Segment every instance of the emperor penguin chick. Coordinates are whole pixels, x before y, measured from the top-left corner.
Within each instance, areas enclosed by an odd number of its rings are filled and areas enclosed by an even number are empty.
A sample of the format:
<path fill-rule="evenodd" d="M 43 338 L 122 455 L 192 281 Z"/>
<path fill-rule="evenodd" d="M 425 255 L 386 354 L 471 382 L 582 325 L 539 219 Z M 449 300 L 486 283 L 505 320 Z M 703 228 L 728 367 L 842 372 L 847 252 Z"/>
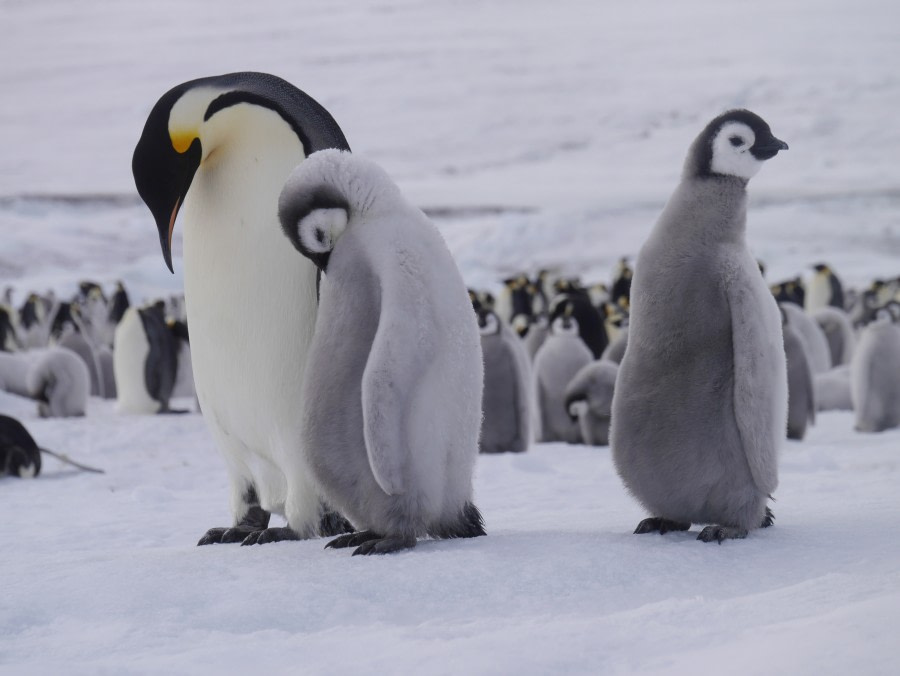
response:
<path fill-rule="evenodd" d="M 782 309 L 782 326 L 788 378 L 788 414 L 787 435 L 789 439 L 802 440 L 805 436 L 807 425 L 815 423 L 816 402 L 812 374 L 802 341 L 793 328 L 788 318 L 788 314 Z"/>
<path fill-rule="evenodd" d="M 855 430 L 863 432 L 879 432 L 900 426 L 900 325 L 893 323 L 888 310 L 880 310 L 875 321 L 866 326 L 860 335 L 858 346 L 851 362 L 850 371 L 851 396 L 856 419 Z"/>
<path fill-rule="evenodd" d="M 301 415 L 302 443 L 312 475 L 326 500 L 349 518 L 359 531 L 330 541 L 328 547 L 357 547 L 353 554 L 381 554 L 414 547 L 418 537 L 472 537 L 484 534 L 481 516 L 471 499 L 481 417 L 483 371 L 479 332 L 466 287 L 441 235 L 422 212 L 408 203 L 386 173 L 373 163 L 345 152 L 325 150 L 313 154 L 290 174 L 279 199 L 279 217 L 285 234 L 297 249 L 324 271 L 319 311 L 304 379 Z"/>
<path fill-rule="evenodd" d="M 561 316 L 552 323 L 549 335 L 535 355 L 534 366 L 535 393 L 539 427 L 536 440 L 544 442 L 563 441 L 570 443 L 580 443 L 582 439 L 578 423 L 570 417 L 566 402 L 566 388 L 576 374 L 593 360 L 592 353 L 579 336 L 578 322 L 571 315 L 571 305 L 566 305 Z"/>
<path fill-rule="evenodd" d="M 617 363 L 601 359 L 591 362 L 577 373 L 566 388 L 566 407 L 572 417 L 577 418 L 584 443 L 593 446 L 607 446 L 609 442 L 611 407 L 618 367 Z"/>
<path fill-rule="evenodd" d="M 483 310 L 477 314 L 484 362 L 483 420 L 479 446 L 481 453 L 524 452 L 530 445 L 533 413 L 532 407 L 531 365 L 522 340 L 492 312 Z"/>
<path fill-rule="evenodd" d="M 751 111 L 733 109 L 712 120 L 690 147 L 681 181 L 663 211 L 639 255 L 632 284 L 628 347 L 620 366 L 613 397 L 611 443 L 615 465 L 627 488 L 654 516 L 639 523 L 635 533 L 687 530 L 692 523 L 710 524 L 697 539 L 708 542 L 745 537 L 749 530 L 773 523 L 765 503 L 777 486 L 777 452 L 786 433 L 787 375 L 779 310 L 745 242 L 747 183 L 760 167 L 788 145 L 773 136 L 767 123 Z"/>

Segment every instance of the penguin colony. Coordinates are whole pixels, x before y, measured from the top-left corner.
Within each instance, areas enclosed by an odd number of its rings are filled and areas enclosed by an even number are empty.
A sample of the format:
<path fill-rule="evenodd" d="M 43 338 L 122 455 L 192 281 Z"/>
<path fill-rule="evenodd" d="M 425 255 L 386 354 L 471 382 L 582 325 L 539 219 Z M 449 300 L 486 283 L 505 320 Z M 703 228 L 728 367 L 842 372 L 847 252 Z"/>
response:
<path fill-rule="evenodd" d="M 853 407 L 860 432 L 900 427 L 900 280 L 879 280 L 863 291 L 845 290 L 827 263 L 814 264 L 809 282 L 799 277 L 768 288 L 744 241 L 747 183 L 765 162 L 787 147 L 760 117 L 746 110 L 729 111 L 710 122 L 690 148 L 682 179 L 635 262 L 622 257 L 608 282 L 589 284 L 549 269 L 508 276 L 497 293 L 466 288 L 440 236 L 421 211 L 409 204 L 381 168 L 351 154 L 342 130 L 321 105 L 286 81 L 261 73 L 238 73 L 186 82 L 165 93 L 153 108 L 133 156 L 137 189 L 154 216 L 165 262 L 171 270 L 171 238 L 177 219 L 184 231 L 186 318 L 181 303 L 132 307 L 121 284 L 109 301 L 98 284 L 84 282 L 71 302 L 31 294 L 19 310 L 0 307 L 0 384 L 39 401 L 45 415 L 84 415 L 87 396 L 117 396 L 121 412 L 167 413 L 180 380 L 179 364 L 191 364 L 201 410 L 224 458 L 231 485 L 232 524 L 208 530 L 198 544 L 240 542 L 247 545 L 330 534 L 332 548 L 355 547 L 354 554 L 381 554 L 415 547 L 418 537 L 474 537 L 486 533 L 471 488 L 477 453 L 524 452 L 534 440 L 610 445 L 616 468 L 629 491 L 651 513 L 634 531 L 663 533 L 705 523 L 698 540 L 721 543 L 774 523 L 767 504 L 777 485 L 777 449 L 783 437 L 802 439 L 817 410 Z M 37 475 L 40 455 L 14 425 L 2 429 L 4 471 L 21 476 Z M 701 252 L 688 267 L 676 263 L 679 251 Z M 287 527 L 268 527 L 271 513 L 283 515 Z M 195 353 L 179 358 L 187 345 L 188 320 Z M 264 335 L 245 328 L 266 325 Z M 711 237 L 721 245 L 704 250 Z"/>
<path fill-rule="evenodd" d="M 90 396 L 113 400 L 121 413 L 170 413 L 168 403 L 172 395 L 193 398 L 193 381 L 190 366 L 190 351 L 181 300 L 177 297 L 157 300 L 142 307 L 133 307 L 122 282 L 117 282 L 109 299 L 98 282 L 82 280 L 69 300 L 59 300 L 52 291 L 44 295 L 29 291 L 18 310 L 12 306 L 13 288 L 6 288 L 6 304 L 0 306 L 0 338 L 5 338 L 0 355 L 0 385 L 5 391 L 35 400 L 41 417 L 72 417 L 85 415 Z M 131 313 L 142 318 L 135 329 L 128 319 Z M 183 383 L 174 394 L 172 385 L 175 381 Z"/>

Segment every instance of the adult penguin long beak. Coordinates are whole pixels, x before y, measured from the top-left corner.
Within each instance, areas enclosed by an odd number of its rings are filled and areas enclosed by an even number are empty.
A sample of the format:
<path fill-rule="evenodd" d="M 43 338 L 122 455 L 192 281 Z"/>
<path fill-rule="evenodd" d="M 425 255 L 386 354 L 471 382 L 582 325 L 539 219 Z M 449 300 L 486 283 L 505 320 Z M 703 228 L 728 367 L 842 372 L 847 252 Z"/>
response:
<path fill-rule="evenodd" d="M 158 229 L 163 256 L 170 271 L 174 272 L 172 261 L 171 243 L 176 217 L 202 159 L 202 146 L 196 131 L 192 133 L 181 130 L 171 133 L 169 127 L 170 112 L 174 104 L 188 88 L 186 83 L 171 90 L 159 100 L 150 113 L 133 156 L 132 167 L 138 192 L 151 211 Z"/>

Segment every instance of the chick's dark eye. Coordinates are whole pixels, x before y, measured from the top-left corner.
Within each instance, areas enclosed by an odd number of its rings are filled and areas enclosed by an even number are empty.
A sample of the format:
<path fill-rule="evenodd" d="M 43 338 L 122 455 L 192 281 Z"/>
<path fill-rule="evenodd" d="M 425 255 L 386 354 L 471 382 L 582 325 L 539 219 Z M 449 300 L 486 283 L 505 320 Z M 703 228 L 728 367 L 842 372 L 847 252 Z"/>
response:
<path fill-rule="evenodd" d="M 729 140 L 731 144 L 732 145 L 736 147 L 741 145 L 743 144 L 743 140 L 741 137 L 737 136 L 730 136 Z"/>

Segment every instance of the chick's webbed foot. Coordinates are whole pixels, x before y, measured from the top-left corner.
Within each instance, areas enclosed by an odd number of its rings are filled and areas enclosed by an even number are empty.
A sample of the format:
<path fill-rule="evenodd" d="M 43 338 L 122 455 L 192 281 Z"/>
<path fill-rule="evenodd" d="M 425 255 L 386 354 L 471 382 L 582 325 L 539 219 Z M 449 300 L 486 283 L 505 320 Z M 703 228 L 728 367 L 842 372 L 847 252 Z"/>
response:
<path fill-rule="evenodd" d="M 386 554 L 412 548 L 416 546 L 416 538 L 411 536 L 391 536 L 366 541 L 354 550 L 352 556 L 363 555 L 367 555 Z"/>
<path fill-rule="evenodd" d="M 237 525 L 229 528 L 210 528 L 199 541 L 198 546 L 216 544 L 243 543 L 246 538 L 257 532 L 266 530 L 269 522 L 270 514 L 257 505 L 251 505 L 244 516 Z"/>

